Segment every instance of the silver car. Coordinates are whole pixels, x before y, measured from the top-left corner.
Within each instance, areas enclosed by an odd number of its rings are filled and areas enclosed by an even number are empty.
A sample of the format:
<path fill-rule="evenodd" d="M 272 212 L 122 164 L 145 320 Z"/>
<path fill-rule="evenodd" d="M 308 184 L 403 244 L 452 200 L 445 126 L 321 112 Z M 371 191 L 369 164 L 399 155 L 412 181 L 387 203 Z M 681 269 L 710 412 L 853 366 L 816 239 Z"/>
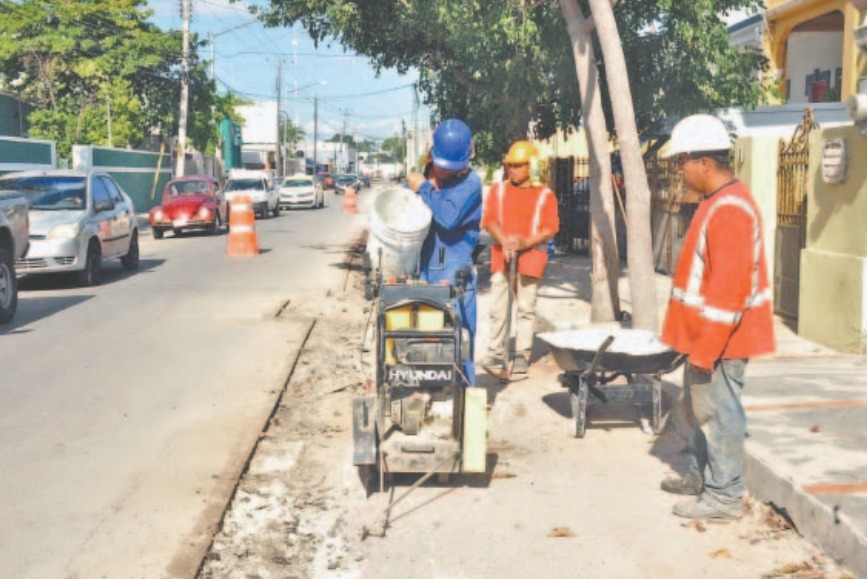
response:
<path fill-rule="evenodd" d="M 29 247 L 24 257 L 16 261 L 17 275 L 65 272 L 77 272 L 80 285 L 89 286 L 100 283 L 102 260 L 120 258 L 124 269 L 135 270 L 139 265 L 139 253 L 137 223 L 134 206 L 130 198 L 108 174 L 97 171 L 50 170 L 7 174 L 0 177 L 0 190 L 19 191 L 28 200 L 30 220 Z"/>
<path fill-rule="evenodd" d="M 284 178 L 279 190 L 280 200 L 280 206 L 289 208 L 296 207 L 304 207 L 319 208 L 324 207 L 324 192 L 321 186 L 314 184 L 313 176 L 301 175 L 295 175 Z"/>

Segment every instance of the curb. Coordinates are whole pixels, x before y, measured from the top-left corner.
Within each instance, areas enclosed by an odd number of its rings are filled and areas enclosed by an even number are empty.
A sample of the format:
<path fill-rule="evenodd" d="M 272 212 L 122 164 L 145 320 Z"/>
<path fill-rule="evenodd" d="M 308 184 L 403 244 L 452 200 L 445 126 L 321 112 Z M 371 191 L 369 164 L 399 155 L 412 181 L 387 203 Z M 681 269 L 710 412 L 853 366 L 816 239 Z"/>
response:
<path fill-rule="evenodd" d="M 748 491 L 758 499 L 771 503 L 786 514 L 800 534 L 819 547 L 859 577 L 867 577 L 867 538 L 850 517 L 804 491 L 792 475 L 786 472 L 787 468 L 778 461 L 764 448 L 748 440 L 745 447 L 744 464 L 744 478 Z"/>

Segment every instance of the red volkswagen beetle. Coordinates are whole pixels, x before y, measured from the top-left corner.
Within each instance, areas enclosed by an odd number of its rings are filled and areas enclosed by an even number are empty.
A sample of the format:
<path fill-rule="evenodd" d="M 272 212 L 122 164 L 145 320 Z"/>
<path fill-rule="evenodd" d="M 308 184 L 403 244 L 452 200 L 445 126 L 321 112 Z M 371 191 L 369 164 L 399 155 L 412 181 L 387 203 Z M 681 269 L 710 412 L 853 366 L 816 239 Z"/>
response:
<path fill-rule="evenodd" d="M 154 239 L 161 239 L 166 231 L 172 231 L 176 236 L 187 230 L 204 230 L 211 234 L 219 234 L 227 217 L 227 204 L 216 179 L 202 175 L 180 177 L 170 180 L 164 187 L 161 204 L 150 210 L 149 217 Z"/>

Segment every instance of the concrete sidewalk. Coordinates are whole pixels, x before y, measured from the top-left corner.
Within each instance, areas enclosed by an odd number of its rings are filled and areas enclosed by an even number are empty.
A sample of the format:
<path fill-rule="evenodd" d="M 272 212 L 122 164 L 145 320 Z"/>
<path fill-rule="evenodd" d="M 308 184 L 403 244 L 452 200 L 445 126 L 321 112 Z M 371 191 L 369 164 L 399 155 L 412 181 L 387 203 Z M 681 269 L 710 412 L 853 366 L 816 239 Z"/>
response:
<path fill-rule="evenodd" d="M 744 470 L 748 490 L 753 496 L 773 504 L 790 518 L 799 532 L 859 577 L 867 577 L 867 358 L 845 356 L 801 338 L 778 318 L 775 324 L 778 348 L 775 355 L 755 360 L 749 364 L 744 402 L 748 415 L 748 438 Z M 582 256 L 558 255 L 547 268 L 545 280 L 539 291 L 536 332 L 587 327 L 590 323 L 590 259 Z M 479 265 L 480 283 L 479 356 L 487 342 L 487 321 L 484 304 L 488 286 L 487 263 Z M 670 285 L 670 277 L 658 275 L 656 279 L 661 321 L 664 316 Z M 665 390 L 676 407 L 682 379 L 679 371 L 666 376 Z M 627 310 L 631 308 L 625 270 L 620 281 L 621 300 Z M 529 372 L 558 372 L 552 364 L 535 364 Z M 547 355 L 545 345 L 536 340 L 534 358 Z"/>

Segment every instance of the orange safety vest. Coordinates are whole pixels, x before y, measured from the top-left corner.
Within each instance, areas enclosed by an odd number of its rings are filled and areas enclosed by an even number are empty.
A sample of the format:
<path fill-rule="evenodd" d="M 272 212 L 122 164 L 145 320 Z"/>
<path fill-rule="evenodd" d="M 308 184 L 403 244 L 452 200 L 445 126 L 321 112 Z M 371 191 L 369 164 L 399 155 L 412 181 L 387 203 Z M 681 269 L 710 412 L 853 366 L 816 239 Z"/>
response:
<path fill-rule="evenodd" d="M 542 278 L 547 261 L 547 243 L 534 246 L 521 254 L 518 260 L 518 271 L 522 274 L 537 278 Z M 556 197 L 552 190 L 545 186 L 537 188 L 537 195 L 528 233 L 533 236 L 537 235 L 541 227 L 546 204 L 549 200 L 553 201 L 556 209 Z M 514 234 L 514 223 L 507 222 L 505 213 L 507 181 L 503 181 L 491 187 L 489 196 L 495 196 L 497 204 L 496 221 L 506 234 Z M 502 249 L 498 243 L 492 247 L 491 256 L 491 272 L 505 271 Z M 495 220 L 491 214 L 483 215 L 482 226 L 486 227 Z M 554 234 L 558 228 L 559 223 L 554 223 Z M 490 204 L 486 204 L 486 212 L 490 212 Z M 526 224 L 525 217 L 520 220 Z"/>
<path fill-rule="evenodd" d="M 744 184 L 738 181 L 733 181 L 705 199 L 698 207 L 684 241 L 673 281 L 671 296 L 661 339 L 681 353 L 688 354 L 691 364 L 711 370 L 719 359 L 748 358 L 772 352 L 775 348 L 771 291 L 768 284 L 767 267 L 763 248 L 761 219 L 753 198 Z"/>

